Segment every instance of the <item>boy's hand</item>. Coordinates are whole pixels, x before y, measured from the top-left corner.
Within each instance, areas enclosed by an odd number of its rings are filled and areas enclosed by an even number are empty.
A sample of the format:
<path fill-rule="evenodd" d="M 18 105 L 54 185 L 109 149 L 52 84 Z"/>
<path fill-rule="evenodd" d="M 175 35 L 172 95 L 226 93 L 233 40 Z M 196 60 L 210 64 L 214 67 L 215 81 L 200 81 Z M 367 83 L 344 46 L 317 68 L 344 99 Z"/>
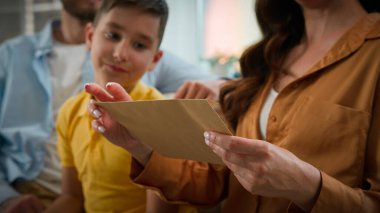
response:
<path fill-rule="evenodd" d="M 121 147 L 130 152 L 132 156 L 144 166 L 148 161 L 150 157 L 152 152 L 152 148 L 142 143 L 130 135 L 129 131 L 120 124 L 112 119 L 106 111 L 95 105 L 95 101 L 92 99 L 88 105 L 88 110 L 90 114 L 94 119 L 92 122 L 92 128 L 96 131 L 102 134 L 111 142 Z M 106 87 L 106 91 L 96 84 L 86 84 L 85 87 L 86 92 L 90 94 L 100 101 L 108 102 L 129 101 L 133 101 L 129 95 L 120 84 L 116 83 L 107 83 Z"/>
<path fill-rule="evenodd" d="M 219 92 L 222 86 L 226 81 L 227 80 L 209 80 L 205 81 L 196 80 L 192 81 L 186 81 L 177 91 L 174 98 L 177 99 L 202 99 L 217 100 L 219 95 Z"/>

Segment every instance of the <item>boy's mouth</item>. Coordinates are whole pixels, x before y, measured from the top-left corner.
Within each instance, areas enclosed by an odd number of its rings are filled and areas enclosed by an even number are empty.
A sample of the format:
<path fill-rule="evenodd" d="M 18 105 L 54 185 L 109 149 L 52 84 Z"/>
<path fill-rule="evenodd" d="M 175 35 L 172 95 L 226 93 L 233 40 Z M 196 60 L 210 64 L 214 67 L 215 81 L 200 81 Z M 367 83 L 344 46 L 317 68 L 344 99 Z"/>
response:
<path fill-rule="evenodd" d="M 106 64 L 106 65 L 111 71 L 116 72 L 122 72 L 124 73 L 129 72 L 127 70 L 119 66 L 114 65 L 110 64 Z"/>

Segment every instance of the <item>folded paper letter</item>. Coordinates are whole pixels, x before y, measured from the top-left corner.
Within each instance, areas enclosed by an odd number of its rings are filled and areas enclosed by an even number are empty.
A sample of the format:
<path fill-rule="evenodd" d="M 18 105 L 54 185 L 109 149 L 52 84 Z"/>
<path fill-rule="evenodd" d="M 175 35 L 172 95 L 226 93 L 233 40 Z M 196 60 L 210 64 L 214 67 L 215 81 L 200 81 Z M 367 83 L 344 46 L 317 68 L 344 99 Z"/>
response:
<path fill-rule="evenodd" d="M 97 104 L 107 111 L 112 117 L 129 130 L 132 135 L 144 143 L 149 145 L 162 155 L 173 158 L 195 160 L 204 162 L 222 164 L 221 159 L 205 144 L 203 135 L 205 131 L 214 131 L 224 134 L 231 135 L 231 131 L 227 127 L 223 121 L 206 100 L 157 100 L 153 101 L 114 102 L 98 102 Z"/>

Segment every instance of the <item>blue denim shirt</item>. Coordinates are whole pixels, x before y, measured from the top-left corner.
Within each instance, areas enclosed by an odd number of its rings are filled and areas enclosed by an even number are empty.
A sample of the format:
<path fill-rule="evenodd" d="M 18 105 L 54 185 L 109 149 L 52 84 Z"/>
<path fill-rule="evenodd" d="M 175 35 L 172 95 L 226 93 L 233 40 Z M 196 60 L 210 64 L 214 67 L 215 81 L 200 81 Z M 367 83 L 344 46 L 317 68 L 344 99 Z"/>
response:
<path fill-rule="evenodd" d="M 52 29 L 60 24 L 58 20 L 47 24 L 41 32 L 28 36 L 20 36 L 4 43 L 0 47 L 0 203 L 6 199 L 19 194 L 9 184 L 18 179 L 33 179 L 38 175 L 43 165 L 45 150 L 44 142 L 47 141 L 54 127 L 54 121 L 52 109 L 52 91 L 50 77 L 50 68 L 47 60 L 53 49 Z M 202 79 L 215 79 L 216 77 L 201 70 L 197 67 L 186 63 L 172 54 L 165 52 L 164 56 L 156 67 L 154 71 L 147 73 L 142 80 L 146 83 L 157 88 L 163 93 L 174 92 L 185 80 Z M 93 82 L 93 73 L 89 54 L 87 54 L 85 62 L 83 66 L 82 83 Z"/>
<path fill-rule="evenodd" d="M 147 84 L 156 88 L 163 93 L 170 93 L 174 92 L 187 80 L 214 80 L 218 78 L 216 75 L 213 75 L 201 69 L 197 66 L 187 63 L 181 59 L 165 50 L 163 56 L 153 71 L 148 72 L 142 77 L 142 81 Z"/>
<path fill-rule="evenodd" d="M 0 192 L 0 202 L 9 197 L 18 195 L 8 184 L 19 178 L 27 179 L 31 179 L 37 176 L 41 169 L 44 157 L 44 142 L 47 141 L 54 126 L 54 121 L 52 109 L 52 91 L 50 77 L 50 71 L 47 59 L 52 50 L 53 45 L 52 34 L 52 28 L 60 22 L 50 22 L 40 33 L 30 36 L 21 36 L 7 42 L 0 46 Z M 93 81 L 93 76 L 88 59 L 84 64 L 82 77 L 83 83 Z"/>

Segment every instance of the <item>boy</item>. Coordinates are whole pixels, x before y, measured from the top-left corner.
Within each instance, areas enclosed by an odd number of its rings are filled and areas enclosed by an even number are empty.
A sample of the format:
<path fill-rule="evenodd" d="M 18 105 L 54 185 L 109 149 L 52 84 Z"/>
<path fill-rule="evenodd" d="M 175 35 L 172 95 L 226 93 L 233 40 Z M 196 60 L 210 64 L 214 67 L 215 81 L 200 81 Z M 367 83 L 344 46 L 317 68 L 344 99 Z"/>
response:
<path fill-rule="evenodd" d="M 149 203 L 154 203 L 153 207 L 146 207 L 146 190 L 134 184 L 129 178 L 129 168 L 131 157 L 129 153 L 107 141 L 103 136 L 94 132 L 91 128 L 91 117 L 87 113 L 87 104 L 92 97 L 83 92 L 68 100 L 62 107 L 57 120 L 58 148 L 63 168 L 62 173 L 62 194 L 47 211 L 54 212 L 60 211 L 69 212 L 85 211 L 90 212 L 125 212 L 166 211 L 162 209 L 155 209 L 156 206 L 175 208 L 162 202 L 149 191 Z M 162 99 L 163 97 L 158 91 L 141 83 L 140 79 L 145 72 L 153 69 L 162 56 L 162 52 L 158 48 L 163 36 L 168 14 L 168 10 L 165 0 L 104 0 L 93 25 L 88 25 L 86 29 L 86 42 L 92 54 L 92 62 L 94 67 L 96 83 L 105 87 L 107 82 L 116 82 L 122 85 L 134 100 L 147 100 Z M 183 211 L 194 211 L 184 206 Z"/>

